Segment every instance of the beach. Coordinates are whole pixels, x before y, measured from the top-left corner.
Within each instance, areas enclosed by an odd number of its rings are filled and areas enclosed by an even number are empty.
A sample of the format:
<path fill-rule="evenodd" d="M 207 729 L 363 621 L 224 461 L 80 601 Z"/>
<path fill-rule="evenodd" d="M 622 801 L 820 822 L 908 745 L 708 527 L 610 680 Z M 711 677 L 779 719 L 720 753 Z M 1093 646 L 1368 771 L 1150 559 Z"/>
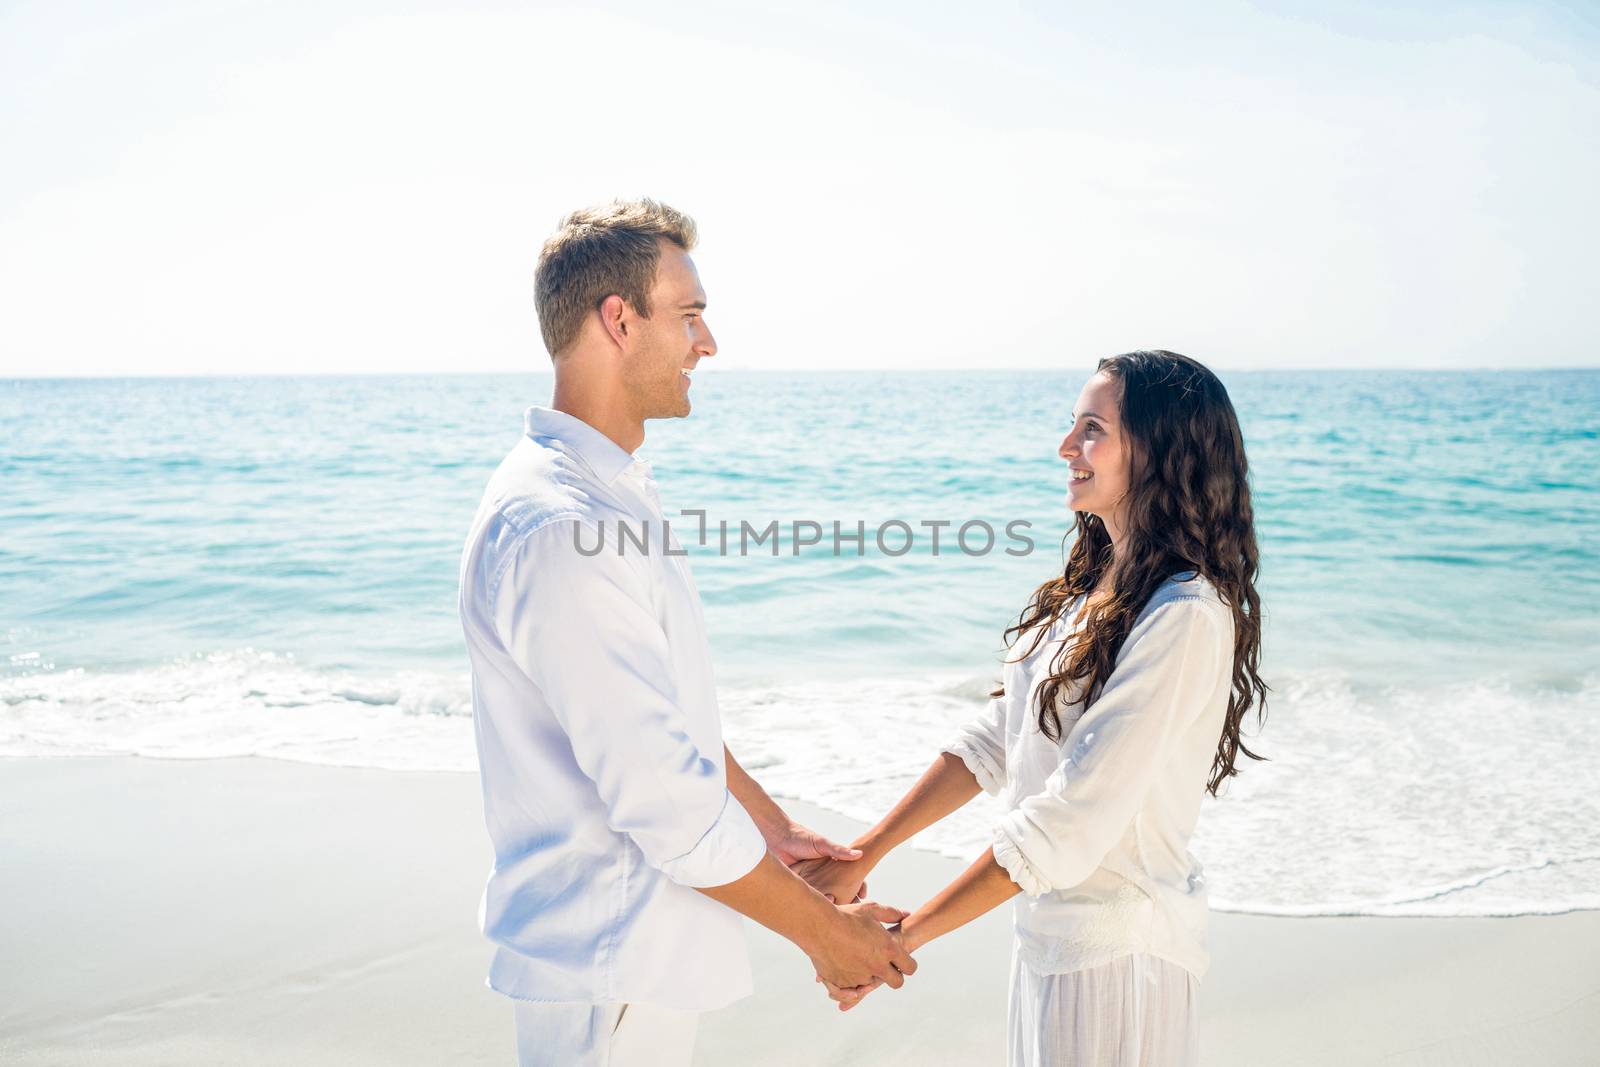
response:
<path fill-rule="evenodd" d="M 528 951 L 619 963 L 605 981 L 499 962 L 496 983 L 524 994 L 726 1004 L 713 979 L 741 947 L 700 937 L 707 901 L 658 877 L 727 882 L 763 850 L 709 768 L 739 766 L 798 821 L 846 843 L 886 817 L 973 724 L 998 741 L 977 796 L 920 830 L 867 879 L 873 901 L 915 909 L 991 853 L 1002 819 L 1060 921 L 1009 903 L 918 950 L 918 974 L 840 1013 L 799 948 L 745 918 L 754 992 L 702 1018 L 693 1061 L 703 1067 L 1005 1064 L 1009 1045 L 1014 914 L 1037 915 L 1043 958 L 1103 962 L 1105 945 L 1200 970 L 1192 924 L 1210 914 L 1196 1058 L 1208 1067 L 1600 1064 L 1600 359 L 1586 341 L 1600 165 L 1600 5 L 1505 5 L 189 4 L 123 5 L 1 4 L 0 125 L 10 149 L 0 189 L 0 760 L 0 1066 L 511 1064 L 517 1005 L 487 987 L 492 930 Z M 1167 1012 L 1166 972 L 1108 1011 L 1085 977 L 1059 983 L 1078 1037 L 1110 1032 L 1127 1059 L 1172 1059 L 1119 1018 Z M 672 1048 L 637 1010 L 631 1043 L 652 1061 Z M 559 1067 L 574 1058 L 552 1023 L 538 1032 Z M 748 814 L 775 823 L 736 777 Z"/>
<path fill-rule="evenodd" d="M 0 761 L 0 957 L 0 1062 L 19 1065 L 122 1064 L 492 1064 L 512 1061 L 510 1008 L 482 984 L 490 949 L 475 928 L 476 902 L 489 859 L 475 774 L 326 767 L 264 759 L 162 760 L 114 757 Z M 1600 912 L 1497 918 L 1270 917 L 1213 913 L 1213 964 L 1201 987 L 1203 1063 L 1209 1064 L 1593 1064 L 1600 1041 Z M 1003 1062 L 1010 914 L 1003 908 L 919 952 L 920 971 L 902 991 L 881 990 L 842 1016 L 820 993 L 800 952 L 767 931 L 749 926 L 757 993 L 703 1019 L 695 1063 L 709 1067 L 755 1064 L 995 1064 Z M 873 873 L 872 897 L 912 908 L 953 877 L 962 864 L 931 853 L 903 849 Z M 791 814 L 836 837 L 850 837 L 860 825 L 808 805 L 785 800 Z"/>

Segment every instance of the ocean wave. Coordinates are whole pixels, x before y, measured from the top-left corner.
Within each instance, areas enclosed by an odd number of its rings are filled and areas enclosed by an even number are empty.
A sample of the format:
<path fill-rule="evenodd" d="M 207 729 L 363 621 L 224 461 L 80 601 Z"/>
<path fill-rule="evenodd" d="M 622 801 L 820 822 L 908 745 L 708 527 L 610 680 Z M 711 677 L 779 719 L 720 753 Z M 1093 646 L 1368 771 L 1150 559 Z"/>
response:
<path fill-rule="evenodd" d="M 1241 774 L 1206 802 L 1191 848 L 1206 868 L 1213 908 L 1271 915 L 1510 915 L 1600 908 L 1600 803 L 1583 784 L 1600 778 L 1600 677 L 1589 676 L 1575 686 L 1531 690 L 1495 676 L 1443 685 L 1363 685 L 1336 671 L 1275 677 L 1267 727 L 1246 741 L 1270 762 L 1241 761 Z M 762 781 L 775 793 L 798 797 L 866 821 L 876 821 L 922 773 L 953 726 L 977 712 L 989 683 L 977 678 L 935 677 L 803 684 L 726 693 L 722 702 L 731 746 L 763 764 Z M 968 861 L 986 848 L 998 803 L 982 796 L 913 841 L 920 846 Z"/>
<path fill-rule="evenodd" d="M 397 672 L 380 678 L 308 668 L 287 655 L 247 648 L 198 655 L 135 671 L 45 671 L 0 679 L 0 755 L 16 757 L 131 755 L 160 758 L 270 757 L 314 763 L 387 769 L 469 771 L 476 768 L 470 724 L 470 691 L 467 676 L 420 671 Z"/>
<path fill-rule="evenodd" d="M 1214 909 L 1270 915 L 1511 915 L 1600 909 L 1600 802 L 1585 784 L 1600 779 L 1600 676 L 1535 691 L 1492 676 L 1444 685 L 1364 685 L 1337 671 L 1275 677 L 1268 726 L 1249 743 L 1271 762 L 1247 762 L 1218 798 L 1208 799 L 1191 848 L 1205 865 Z M 282 653 L 236 648 L 129 671 L 56 670 L 30 652 L 10 656 L 17 674 L 0 679 L 0 756 L 16 758 L 109 755 L 184 759 L 253 756 L 382 769 L 474 772 L 469 680 L 465 671 L 352 672 L 311 668 Z M 878 819 L 926 768 L 954 726 L 979 712 L 994 678 L 938 673 L 724 688 L 718 694 L 729 744 L 775 795 L 800 799 L 863 821 Z M 982 796 L 911 843 L 968 861 L 986 847 L 998 802 Z"/>

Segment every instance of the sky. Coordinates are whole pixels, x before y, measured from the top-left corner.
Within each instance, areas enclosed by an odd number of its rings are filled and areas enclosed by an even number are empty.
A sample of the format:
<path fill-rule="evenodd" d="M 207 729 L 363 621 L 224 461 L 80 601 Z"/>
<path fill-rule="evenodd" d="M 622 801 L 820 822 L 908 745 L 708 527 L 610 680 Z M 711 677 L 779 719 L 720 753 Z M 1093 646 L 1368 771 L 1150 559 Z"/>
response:
<path fill-rule="evenodd" d="M 618 196 L 652 195 L 694 215 L 702 233 L 696 255 L 721 351 L 711 370 L 1090 366 L 1101 355 L 1143 347 L 1175 348 L 1221 369 L 1596 366 L 1600 318 L 1594 250 L 1600 243 L 1600 9 L 1592 4 L 1277 3 L 1033 4 L 644 2 L 575 4 L 0 3 L 0 377 L 547 370 L 531 293 L 537 248 L 567 210 Z"/>

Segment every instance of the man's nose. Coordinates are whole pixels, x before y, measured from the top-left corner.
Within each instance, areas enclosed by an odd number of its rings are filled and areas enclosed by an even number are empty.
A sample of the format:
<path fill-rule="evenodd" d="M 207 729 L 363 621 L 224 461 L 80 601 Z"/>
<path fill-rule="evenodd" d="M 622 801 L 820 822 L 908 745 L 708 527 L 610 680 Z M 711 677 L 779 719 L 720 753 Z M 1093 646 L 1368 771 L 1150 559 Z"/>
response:
<path fill-rule="evenodd" d="M 700 332 L 700 336 L 692 348 L 701 358 L 714 356 L 717 352 L 717 345 L 713 336 L 708 327 L 702 326 Z"/>

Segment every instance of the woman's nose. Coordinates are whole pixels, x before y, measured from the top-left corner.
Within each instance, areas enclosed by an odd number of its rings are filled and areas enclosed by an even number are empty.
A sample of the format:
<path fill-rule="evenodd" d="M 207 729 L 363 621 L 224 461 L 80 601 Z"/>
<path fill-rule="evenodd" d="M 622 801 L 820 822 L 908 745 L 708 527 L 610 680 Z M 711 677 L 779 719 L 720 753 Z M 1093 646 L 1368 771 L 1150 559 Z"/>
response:
<path fill-rule="evenodd" d="M 1058 450 L 1058 455 L 1063 459 L 1070 459 L 1078 454 L 1078 448 L 1073 438 L 1070 434 L 1064 438 Z"/>

